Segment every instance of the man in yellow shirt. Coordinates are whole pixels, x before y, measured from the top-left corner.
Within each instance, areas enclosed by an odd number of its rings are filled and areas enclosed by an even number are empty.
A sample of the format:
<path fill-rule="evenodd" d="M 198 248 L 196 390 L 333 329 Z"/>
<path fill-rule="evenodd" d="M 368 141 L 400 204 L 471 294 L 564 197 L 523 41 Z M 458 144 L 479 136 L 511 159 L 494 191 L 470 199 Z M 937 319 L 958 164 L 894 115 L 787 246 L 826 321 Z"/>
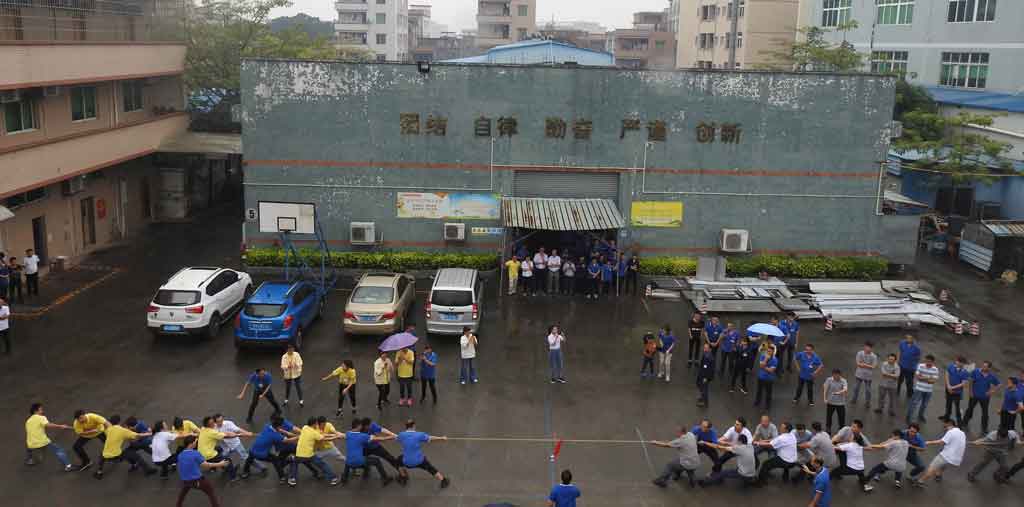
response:
<path fill-rule="evenodd" d="M 316 447 L 323 442 L 329 442 L 341 437 L 340 433 L 326 436 L 322 433 L 326 425 L 318 422 L 317 417 L 310 417 L 306 425 L 301 429 L 296 449 L 295 457 L 290 466 L 290 473 L 288 481 L 289 486 L 293 487 L 297 485 L 298 464 L 311 464 L 327 477 L 331 486 L 339 484 L 339 479 L 330 466 L 316 454 Z"/>
<path fill-rule="evenodd" d="M 316 444 L 315 448 L 316 456 L 323 460 L 329 458 L 333 458 L 344 463 L 346 458 L 331 440 L 322 440 Z M 321 433 L 326 437 L 333 436 L 340 438 L 341 433 L 337 431 L 333 424 L 328 421 L 326 416 L 318 416 L 317 421 L 318 427 L 322 428 Z"/>
<path fill-rule="evenodd" d="M 508 271 L 508 295 L 516 295 L 517 289 L 520 267 L 521 264 L 519 260 L 518 256 L 513 256 L 510 260 L 506 261 L 505 265 Z"/>
<path fill-rule="evenodd" d="M 400 397 L 399 406 L 413 406 L 413 391 L 414 371 L 415 355 L 410 347 L 397 351 L 395 357 L 395 361 L 400 391 Z"/>
<path fill-rule="evenodd" d="M 175 457 L 185 449 L 184 441 L 187 436 L 194 436 L 198 437 L 200 427 L 190 420 L 175 416 L 172 421 L 172 430 L 176 436 L 175 442 L 177 447 L 175 453 Z"/>
<path fill-rule="evenodd" d="M 36 464 L 33 453 L 48 449 L 54 453 L 63 466 L 66 473 L 74 470 L 64 450 L 58 445 L 52 442 L 46 434 L 46 429 L 71 429 L 72 426 L 50 423 L 44 414 L 43 404 L 39 403 L 33 403 L 30 408 L 30 417 L 25 421 L 26 443 L 26 455 L 25 464 L 30 466 Z"/>
<path fill-rule="evenodd" d="M 127 423 L 123 423 L 119 415 L 110 416 L 109 425 L 105 432 L 106 438 L 98 468 L 94 475 L 95 479 L 103 479 L 104 467 L 107 462 L 115 462 L 126 461 L 134 467 L 138 466 L 142 468 L 146 476 L 156 473 L 157 469 L 140 457 L 133 447 L 124 448 L 124 444 L 140 438 L 152 436 L 152 432 L 138 433 L 127 427 Z"/>
<path fill-rule="evenodd" d="M 352 405 L 352 410 L 353 414 L 357 412 L 356 391 L 356 380 L 357 376 L 354 367 L 354 363 L 350 360 L 344 360 L 340 366 L 332 371 L 329 375 L 325 376 L 321 380 L 326 381 L 334 377 L 338 377 L 338 400 L 336 416 L 341 418 L 345 395 L 347 394 Z"/>
<path fill-rule="evenodd" d="M 205 416 L 202 421 L 203 428 L 199 429 L 197 450 L 207 462 L 213 464 L 225 461 L 229 463 L 226 468 L 229 479 L 233 482 L 237 480 L 237 469 L 218 447 L 218 444 L 226 438 L 234 438 L 242 435 L 232 432 L 225 432 L 219 431 L 216 427 L 216 418 L 213 416 Z"/>
<path fill-rule="evenodd" d="M 87 413 L 81 409 L 77 409 L 74 414 L 73 430 L 78 437 L 73 445 L 73 450 L 80 459 L 81 463 L 78 468 L 79 471 L 89 468 L 92 464 L 90 457 L 85 451 L 85 445 L 94 439 L 98 439 L 104 443 L 106 439 L 105 432 L 110 425 L 108 421 L 100 415 L 93 413 Z"/>

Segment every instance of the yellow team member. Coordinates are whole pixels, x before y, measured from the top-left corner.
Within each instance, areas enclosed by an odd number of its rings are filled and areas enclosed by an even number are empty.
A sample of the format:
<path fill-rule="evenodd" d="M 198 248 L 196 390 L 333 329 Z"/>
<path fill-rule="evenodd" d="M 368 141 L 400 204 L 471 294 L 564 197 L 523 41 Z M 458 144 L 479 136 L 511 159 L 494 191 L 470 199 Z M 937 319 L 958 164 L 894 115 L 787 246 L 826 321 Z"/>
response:
<path fill-rule="evenodd" d="M 413 383 L 415 355 L 411 348 L 407 348 L 396 352 L 395 359 L 396 369 L 400 390 L 400 397 L 399 406 L 407 405 L 411 407 L 413 404 Z"/>
<path fill-rule="evenodd" d="M 111 425 L 106 419 L 99 415 L 94 413 L 87 413 L 83 410 L 79 409 L 74 414 L 73 430 L 78 437 L 73 445 L 73 450 L 80 459 L 81 463 L 78 468 L 79 471 L 89 468 L 92 464 L 90 457 L 85 451 L 85 446 L 91 441 L 97 438 L 103 442 L 106 440 L 105 432 Z"/>
<path fill-rule="evenodd" d="M 198 431 L 198 439 L 197 450 L 203 457 L 207 463 L 218 463 L 224 461 L 231 462 L 218 448 L 218 444 L 226 438 L 233 438 L 243 436 L 237 433 L 217 431 L 216 424 L 217 418 L 221 416 L 217 415 L 203 417 L 202 423 L 203 427 Z M 227 467 L 228 476 L 231 481 L 237 480 L 237 467 L 230 463 Z"/>
<path fill-rule="evenodd" d="M 120 416 L 114 414 L 109 421 L 110 426 L 105 431 L 106 438 L 98 468 L 94 475 L 95 479 L 102 479 L 105 463 L 111 461 L 118 462 L 123 460 L 131 463 L 131 468 L 142 467 L 146 476 L 152 475 L 158 470 L 139 457 L 134 448 L 124 448 L 124 444 L 139 438 L 152 436 L 152 432 L 138 433 L 127 427 L 121 420 Z"/>
<path fill-rule="evenodd" d="M 347 394 L 352 406 L 352 413 L 357 413 L 356 390 L 357 375 L 352 360 L 344 360 L 341 364 L 328 375 L 322 378 L 321 381 L 326 381 L 334 377 L 338 377 L 338 399 L 336 416 L 341 417 L 342 413 L 345 395 Z"/>
<path fill-rule="evenodd" d="M 326 436 L 322 433 L 326 425 L 318 422 L 318 417 L 310 417 L 305 426 L 301 429 L 296 449 L 295 458 L 291 464 L 288 485 L 294 487 L 297 483 L 298 464 L 310 464 L 320 470 L 328 479 L 331 486 L 339 484 L 339 479 L 330 466 L 317 456 L 316 449 L 318 445 L 325 441 L 332 441 L 342 436 L 339 434 Z"/>
<path fill-rule="evenodd" d="M 506 261 L 505 265 L 507 269 L 509 282 L 508 283 L 508 295 L 515 295 L 517 291 L 518 282 L 521 264 L 519 260 L 518 256 L 513 256 L 510 260 Z"/>
<path fill-rule="evenodd" d="M 190 436 L 198 436 L 200 428 L 193 422 L 187 419 L 183 419 L 179 417 L 174 417 L 172 424 L 172 429 L 177 437 L 175 441 L 179 447 L 182 447 L 185 437 Z"/>
<path fill-rule="evenodd" d="M 343 462 L 345 461 L 344 456 L 331 440 L 324 439 L 316 443 L 315 448 L 315 453 L 318 458 L 323 459 L 331 457 Z M 327 417 L 320 415 L 317 419 L 318 426 L 321 427 L 321 434 L 327 437 L 332 437 L 339 438 L 341 433 L 337 431 L 331 422 L 328 422 Z"/>
<path fill-rule="evenodd" d="M 49 439 L 46 433 L 46 429 L 72 429 L 72 426 L 50 423 L 44 414 L 43 404 L 39 403 L 33 403 L 30 408 L 30 417 L 25 421 L 26 443 L 26 465 L 35 465 L 34 453 L 47 448 L 54 453 L 63 466 L 66 473 L 74 470 L 64 450 Z"/>

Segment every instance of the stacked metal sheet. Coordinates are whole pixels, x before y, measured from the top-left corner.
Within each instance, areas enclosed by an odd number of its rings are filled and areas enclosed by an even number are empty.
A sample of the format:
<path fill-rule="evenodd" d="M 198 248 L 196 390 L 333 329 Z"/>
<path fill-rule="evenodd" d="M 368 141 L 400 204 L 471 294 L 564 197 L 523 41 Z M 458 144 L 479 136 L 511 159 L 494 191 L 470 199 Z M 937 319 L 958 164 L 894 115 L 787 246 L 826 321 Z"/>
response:
<path fill-rule="evenodd" d="M 809 287 L 814 294 L 808 295 L 806 300 L 824 315 L 831 317 L 837 327 L 892 327 L 913 328 L 922 323 L 934 325 L 952 325 L 964 321 L 944 310 L 940 305 L 929 303 L 930 294 L 915 292 L 920 289 L 916 284 L 905 282 L 830 282 L 826 283 L 811 283 Z"/>

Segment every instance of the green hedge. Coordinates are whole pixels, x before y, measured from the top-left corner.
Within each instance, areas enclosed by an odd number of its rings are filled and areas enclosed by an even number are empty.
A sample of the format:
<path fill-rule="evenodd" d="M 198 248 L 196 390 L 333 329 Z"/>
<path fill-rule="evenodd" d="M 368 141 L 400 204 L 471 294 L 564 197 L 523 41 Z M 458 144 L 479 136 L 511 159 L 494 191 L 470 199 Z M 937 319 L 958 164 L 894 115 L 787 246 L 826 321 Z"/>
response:
<path fill-rule="evenodd" d="M 338 268 L 383 270 L 397 272 L 406 272 L 416 270 L 429 270 L 441 268 L 468 268 L 480 270 L 488 270 L 497 268 L 500 260 L 496 254 L 441 253 L 428 252 L 330 252 L 331 266 Z M 278 248 L 254 248 L 246 251 L 243 261 L 246 265 L 256 267 L 284 267 L 285 251 Z M 320 264 L 320 251 L 315 249 L 297 249 L 298 254 L 312 267 Z"/>
<path fill-rule="evenodd" d="M 888 263 L 885 259 L 877 257 L 796 257 L 769 255 L 761 256 L 733 257 L 728 258 L 727 271 L 730 276 L 743 277 L 754 277 L 764 270 L 773 276 L 803 278 L 881 279 L 888 270 Z M 670 276 L 683 276 L 696 274 L 697 259 L 685 257 L 652 257 L 641 260 L 641 273 L 647 275 Z"/>

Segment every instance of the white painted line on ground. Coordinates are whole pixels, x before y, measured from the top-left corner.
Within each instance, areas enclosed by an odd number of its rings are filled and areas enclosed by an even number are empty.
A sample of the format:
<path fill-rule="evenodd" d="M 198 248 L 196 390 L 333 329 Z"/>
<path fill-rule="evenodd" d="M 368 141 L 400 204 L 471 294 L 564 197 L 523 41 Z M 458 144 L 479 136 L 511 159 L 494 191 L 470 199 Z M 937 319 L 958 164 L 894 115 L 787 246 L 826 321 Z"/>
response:
<path fill-rule="evenodd" d="M 641 298 L 641 301 L 645 310 L 649 317 L 650 315 L 651 317 L 651 311 L 647 302 L 645 298 Z"/>
<path fill-rule="evenodd" d="M 655 470 L 651 460 L 649 454 L 644 438 L 641 433 L 638 427 L 635 427 L 636 434 L 640 440 L 641 446 L 644 454 L 645 460 L 649 468 L 651 474 L 654 475 L 655 474 Z"/>

